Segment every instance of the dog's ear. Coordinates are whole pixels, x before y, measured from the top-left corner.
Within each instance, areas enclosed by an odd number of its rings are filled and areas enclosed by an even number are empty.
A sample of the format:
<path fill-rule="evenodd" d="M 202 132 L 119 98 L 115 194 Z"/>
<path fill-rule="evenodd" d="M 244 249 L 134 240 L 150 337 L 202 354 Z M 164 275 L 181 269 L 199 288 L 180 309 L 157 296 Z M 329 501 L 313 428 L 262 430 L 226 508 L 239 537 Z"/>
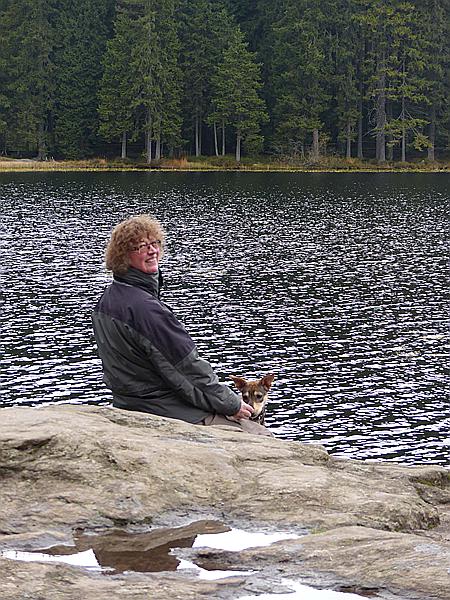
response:
<path fill-rule="evenodd" d="M 264 387 L 265 389 L 269 390 L 275 377 L 275 374 L 269 374 L 261 378 L 260 382 Z"/>
<path fill-rule="evenodd" d="M 244 378 L 231 375 L 230 377 L 233 381 L 238 389 L 241 390 L 245 388 L 247 384 L 247 382 Z"/>

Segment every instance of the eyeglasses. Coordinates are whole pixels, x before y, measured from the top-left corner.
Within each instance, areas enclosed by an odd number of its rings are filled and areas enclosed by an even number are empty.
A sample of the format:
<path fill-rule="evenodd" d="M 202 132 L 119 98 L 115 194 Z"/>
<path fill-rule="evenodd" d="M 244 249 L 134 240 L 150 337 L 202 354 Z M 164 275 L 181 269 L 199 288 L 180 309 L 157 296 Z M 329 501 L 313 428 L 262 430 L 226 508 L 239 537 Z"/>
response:
<path fill-rule="evenodd" d="M 156 250 L 161 248 L 162 246 L 162 241 L 160 240 L 156 240 L 151 242 L 146 243 L 144 242 L 140 244 L 136 247 L 131 250 L 133 252 L 137 252 L 140 254 L 150 251 L 152 249 Z"/>

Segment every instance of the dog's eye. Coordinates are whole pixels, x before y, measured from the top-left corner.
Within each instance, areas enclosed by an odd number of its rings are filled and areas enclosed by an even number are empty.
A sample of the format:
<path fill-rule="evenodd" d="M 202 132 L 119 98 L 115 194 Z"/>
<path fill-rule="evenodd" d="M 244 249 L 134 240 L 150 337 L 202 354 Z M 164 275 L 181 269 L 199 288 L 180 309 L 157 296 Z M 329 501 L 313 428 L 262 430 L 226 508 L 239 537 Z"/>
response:
<path fill-rule="evenodd" d="M 263 394 L 259 393 L 256 393 L 255 396 L 257 400 L 261 400 L 263 398 Z"/>
<path fill-rule="evenodd" d="M 242 393 L 242 396 L 244 400 L 247 400 L 249 398 L 249 394 L 245 392 L 246 393 Z"/>

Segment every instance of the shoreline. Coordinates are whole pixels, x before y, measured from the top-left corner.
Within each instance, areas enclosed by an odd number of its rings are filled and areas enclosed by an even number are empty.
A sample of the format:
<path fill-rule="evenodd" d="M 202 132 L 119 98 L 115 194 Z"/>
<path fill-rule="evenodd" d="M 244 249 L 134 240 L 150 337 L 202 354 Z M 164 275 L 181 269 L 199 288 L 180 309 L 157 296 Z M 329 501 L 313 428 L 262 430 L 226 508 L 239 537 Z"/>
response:
<path fill-rule="evenodd" d="M 116 160 L 108 162 L 104 159 L 94 159 L 86 161 L 44 161 L 40 162 L 30 159 L 8 159 L 0 158 L 0 173 L 29 172 L 137 172 L 184 172 L 188 173 L 205 172 L 243 172 L 272 173 L 434 173 L 450 173 L 450 163 L 436 163 L 419 165 L 412 163 L 398 165 L 391 163 L 384 165 L 366 165 L 359 163 L 328 164 L 324 158 L 324 164 L 310 165 L 293 165 L 261 163 L 245 164 L 213 164 L 205 162 L 200 163 L 184 161 L 170 160 L 154 165 L 149 165 L 142 163 L 118 164 Z"/>

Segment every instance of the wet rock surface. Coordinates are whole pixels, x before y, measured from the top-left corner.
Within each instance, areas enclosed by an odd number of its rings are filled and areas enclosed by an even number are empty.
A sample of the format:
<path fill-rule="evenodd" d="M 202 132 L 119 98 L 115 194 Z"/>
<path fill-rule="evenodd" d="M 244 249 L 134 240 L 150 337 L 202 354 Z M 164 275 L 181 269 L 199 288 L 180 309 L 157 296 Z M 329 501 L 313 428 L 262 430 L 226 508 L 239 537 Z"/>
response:
<path fill-rule="evenodd" d="M 207 428 L 142 414 L 90 406 L 57 406 L 40 408 L 10 408 L 0 411 L 0 551 L 43 551 L 53 547 L 66 554 L 97 544 L 97 553 L 111 553 L 120 561 L 129 550 L 127 536 L 134 533 L 133 548 L 148 552 L 178 540 L 186 540 L 159 572 L 117 569 L 104 573 L 58 563 L 22 562 L 0 556 L 0 598 L 7 600 L 146 598 L 236 598 L 248 594 L 288 591 L 283 579 L 295 579 L 313 586 L 353 591 L 367 597 L 438 600 L 450 599 L 450 471 L 440 467 L 409 467 L 385 463 L 367 463 L 330 457 L 322 447 L 242 434 L 227 428 Z M 298 539 L 279 541 L 266 547 L 235 552 L 191 547 L 198 522 L 220 523 L 250 531 L 283 530 L 301 535 Z M 171 571 L 182 557 L 206 569 L 238 570 L 250 573 L 213 581 L 203 580 L 189 570 Z"/>

